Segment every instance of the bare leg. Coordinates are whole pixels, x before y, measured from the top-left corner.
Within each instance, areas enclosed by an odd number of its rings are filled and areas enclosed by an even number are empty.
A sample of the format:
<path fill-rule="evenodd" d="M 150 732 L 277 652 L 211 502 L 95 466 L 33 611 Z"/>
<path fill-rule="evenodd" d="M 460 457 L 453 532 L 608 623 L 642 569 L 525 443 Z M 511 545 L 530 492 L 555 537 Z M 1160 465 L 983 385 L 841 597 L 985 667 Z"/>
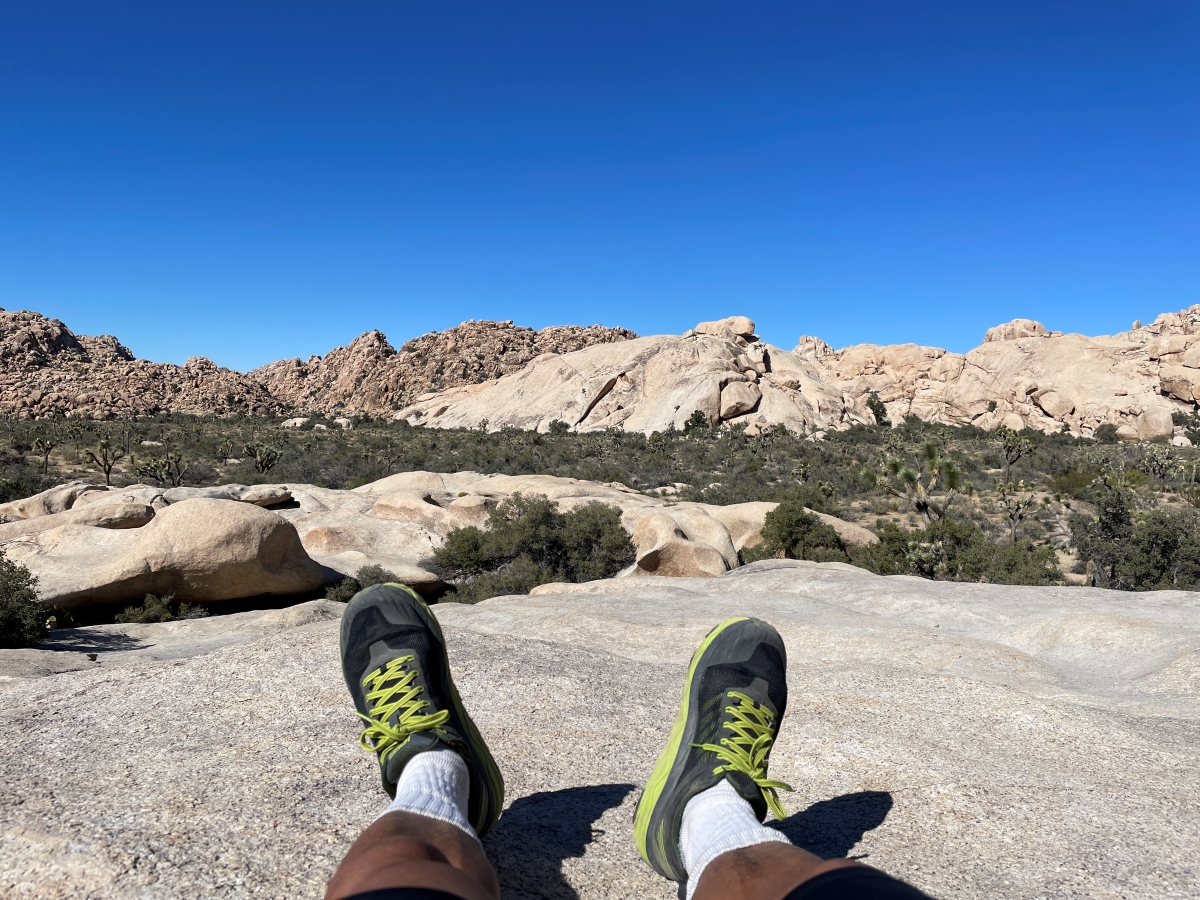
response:
<path fill-rule="evenodd" d="M 720 855 L 705 867 L 692 900 L 728 900 L 735 897 L 744 900 L 780 900 L 802 883 L 818 875 L 831 870 L 861 864 L 847 859 L 824 860 L 800 848 L 781 843 L 771 842 L 732 851 Z"/>
<path fill-rule="evenodd" d="M 440 890 L 470 900 L 498 900 L 500 893 L 497 877 L 478 842 L 459 828 L 436 819 L 405 812 L 391 812 L 377 820 L 361 834 L 350 849 L 327 889 L 326 900 L 338 900 L 362 892 L 399 887 L 416 887 Z"/>

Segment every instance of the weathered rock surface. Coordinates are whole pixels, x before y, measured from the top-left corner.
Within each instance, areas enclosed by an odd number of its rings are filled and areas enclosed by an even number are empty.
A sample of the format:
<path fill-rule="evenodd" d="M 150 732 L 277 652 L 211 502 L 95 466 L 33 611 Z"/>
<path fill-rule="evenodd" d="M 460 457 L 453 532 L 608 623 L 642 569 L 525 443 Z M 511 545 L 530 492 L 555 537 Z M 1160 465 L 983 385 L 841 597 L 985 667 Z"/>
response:
<path fill-rule="evenodd" d="M 189 499 L 164 507 L 144 527 L 119 530 L 70 524 L 10 539 L 2 546 L 8 558 L 25 566 L 38 578 L 39 597 L 46 603 L 68 610 L 85 605 L 114 604 L 142 598 L 146 593 L 174 596 L 181 601 L 219 601 L 265 594 L 296 594 L 316 590 L 337 580 L 337 574 L 316 563 L 306 554 L 294 527 L 272 512 L 245 503 L 210 499 Z"/>
<path fill-rule="evenodd" d="M 155 516 L 155 509 L 146 503 L 133 502 L 81 504 L 75 508 L 58 513 L 26 519 L 0 525 L 0 546 L 9 541 L 66 525 L 87 526 L 96 528 L 119 529 L 142 527 Z"/>
<path fill-rule="evenodd" d="M 77 415 L 100 419 L 168 411 L 203 415 L 216 414 L 278 415 L 293 410 L 315 413 L 386 413 L 430 390 L 478 381 L 512 371 L 540 353 L 576 350 L 597 343 L 623 340 L 637 336 L 621 328 L 558 326 L 538 331 L 513 326 L 511 322 L 473 322 L 411 340 L 396 353 L 381 332 L 372 331 L 320 358 L 282 360 L 245 374 L 219 367 L 204 357 L 192 357 L 182 366 L 139 360 L 113 336 L 76 336 L 61 322 L 30 311 L 0 312 L 0 410 L 31 419 L 52 414 Z"/>
<path fill-rule="evenodd" d="M 633 332 L 621 328 L 558 326 L 536 331 L 507 322 L 471 321 L 441 332 L 427 334 L 406 342 L 397 352 L 380 331 L 367 332 L 345 347 L 335 348 L 323 358 L 281 360 L 250 372 L 248 376 L 262 383 L 271 394 L 295 408 L 306 412 L 387 414 L 428 392 L 480 382 L 519 370 L 533 358 L 546 353 L 564 353 L 599 344 L 623 341 L 637 337 Z"/>
<path fill-rule="evenodd" d="M 173 593 L 181 600 L 227 600 L 267 593 L 305 593 L 368 565 L 380 565 L 427 595 L 446 587 L 429 565 L 433 553 L 453 528 L 484 525 L 491 510 L 514 493 L 548 496 L 565 511 L 597 501 L 617 508 L 639 554 L 630 575 L 712 576 L 739 566 L 737 550 L 757 542 L 771 503 L 750 503 L 721 507 L 645 495 L 620 484 L 605 484 L 548 476 L 486 476 L 473 472 L 446 474 L 409 471 L 347 492 L 300 484 L 165 489 L 144 485 L 109 490 L 76 482 L 12 505 L 32 516 L 0 527 L 0 548 L 38 575 L 42 600 L 62 608 L 138 601 L 147 593 Z M 824 515 L 850 545 L 878 540 L 870 531 Z M 288 522 L 285 532 L 253 530 L 238 538 L 236 522 Z M 140 527 L 149 522 L 161 527 L 141 529 L 149 534 L 117 539 L 103 529 Z M 222 536 L 221 510 L 228 511 L 230 534 Z M 255 572 L 249 556 L 261 554 L 264 572 Z M 266 546 L 282 540 L 287 552 Z M 169 528 L 157 520 L 168 509 Z M 278 566 L 274 581 L 263 573 Z M 235 575 L 220 574 L 227 565 Z M 657 524 L 642 524 L 650 516 Z"/>
<path fill-rule="evenodd" d="M 63 413 L 100 419 L 167 411 L 197 414 L 277 414 L 287 409 L 259 380 L 221 367 L 202 357 L 192 357 L 182 366 L 137 359 L 112 336 L 90 337 L 74 335 L 62 322 L 28 311 L 10 312 L 0 310 L 0 410 L 27 418 Z"/>
<path fill-rule="evenodd" d="M 137 360 L 112 337 L 76 337 L 60 322 L 28 312 L 0 313 L 0 409 L 28 418 L 60 413 L 98 417 L 158 412 L 278 414 L 287 410 L 339 416 L 341 428 L 352 424 L 345 414 L 396 415 L 413 423 L 441 427 L 507 426 L 545 430 L 556 420 L 583 431 L 614 427 L 647 433 L 683 424 L 698 410 L 710 424 L 744 423 L 751 435 L 772 424 L 812 433 L 875 421 L 864 400 L 875 391 L 895 422 L 910 414 L 927 421 L 1069 432 L 1087 437 L 1103 424 L 1115 425 L 1120 439 L 1137 442 L 1171 434 L 1171 414 L 1200 406 L 1200 304 L 1115 336 L 1090 337 L 1047 330 L 1041 323 L 1022 318 L 988 329 L 982 344 L 965 355 L 917 345 L 856 345 L 836 351 L 819 338 L 804 335 L 791 353 L 758 340 L 752 320 L 742 315 L 700 324 L 682 336 L 637 337 L 626 329 L 566 326 L 535 331 L 503 322 L 471 322 L 409 341 L 396 352 L 381 332 L 370 332 L 321 358 L 283 360 L 242 375 L 194 357 L 181 367 Z M 310 418 L 298 415 L 286 427 L 307 427 Z"/>
<path fill-rule="evenodd" d="M 557 420 L 583 431 L 614 427 L 645 432 L 681 427 L 696 410 L 710 423 L 745 423 L 750 434 L 776 423 L 798 431 L 840 429 L 875 420 L 864 402 L 872 391 L 879 395 L 894 423 L 911 414 L 927 421 L 972 425 L 991 430 L 1001 425 L 1089 436 L 1102 424 L 1113 424 L 1123 440 L 1145 440 L 1171 434 L 1173 411 L 1193 409 L 1200 394 L 1200 305 L 1179 314 L 1164 314 L 1152 325 L 1110 338 L 1048 332 L 1040 323 L 1022 318 L 988 330 L 983 345 L 963 355 L 916 345 L 858 345 L 835 351 L 818 338 L 804 337 L 792 353 L 761 342 L 750 332 L 754 323 L 743 316 L 701 324 L 682 337 L 653 337 L 561 355 L 538 357 L 521 371 L 497 380 L 427 395 L 397 414 L 412 423 L 441 427 L 512 426 L 543 431 Z"/>
<path fill-rule="evenodd" d="M 691 651 L 709 628 L 731 614 L 759 615 L 779 627 L 789 650 L 789 711 L 772 754 L 771 773 L 797 789 L 781 795 L 789 817 L 779 826 L 795 842 L 825 856 L 852 854 L 945 898 L 1118 897 L 1189 898 L 1200 876 L 1192 849 L 1200 842 L 1199 613 L 1194 595 L 1176 592 L 1130 595 L 1078 588 L 1029 588 L 939 583 L 875 576 L 835 564 L 758 563 L 712 580 L 625 579 L 467 606 L 437 605 L 459 689 L 507 779 L 506 811 L 485 844 L 507 897 L 673 899 L 677 890 L 640 862 L 631 838 L 632 807 L 670 728 Z M 0 842 L 0 894 L 22 897 L 318 897 L 348 845 L 385 805 L 374 762 L 357 748 L 357 723 L 338 670 L 335 622 L 312 624 L 192 659 L 123 661 L 97 641 L 98 664 L 10 687 L 0 708 Z M 204 620 L 176 623 L 180 631 L 213 627 Z"/>
<path fill-rule="evenodd" d="M 878 393 L 894 422 L 910 414 L 927 421 L 975 425 L 989 430 L 1002 425 L 1053 432 L 1066 428 L 1076 435 L 1090 435 L 1102 424 L 1115 425 L 1122 440 L 1144 440 L 1172 434 L 1172 411 L 1192 411 L 1195 397 L 1192 385 L 1200 384 L 1200 308 L 1199 304 L 1179 313 L 1163 313 L 1153 324 L 1110 337 L 1091 337 L 1047 331 L 1040 323 L 1021 318 L 989 330 L 982 345 L 963 355 L 915 345 L 856 345 L 839 351 L 815 352 L 803 337 L 795 352 L 811 356 L 823 380 L 857 397 L 870 389 Z"/>
<path fill-rule="evenodd" d="M 742 422 L 753 429 L 780 423 L 796 431 L 873 422 L 872 413 L 854 397 L 824 382 L 814 365 L 781 349 L 728 331 L 740 324 L 703 323 L 708 332 L 693 331 L 684 336 L 657 336 L 592 347 L 571 353 L 539 356 L 518 372 L 499 379 L 428 395 L 396 413 L 411 423 L 437 427 L 513 427 L 546 431 L 557 420 L 584 432 L 616 427 L 645 433 L 683 427 L 698 410 L 712 426 L 724 421 Z"/>

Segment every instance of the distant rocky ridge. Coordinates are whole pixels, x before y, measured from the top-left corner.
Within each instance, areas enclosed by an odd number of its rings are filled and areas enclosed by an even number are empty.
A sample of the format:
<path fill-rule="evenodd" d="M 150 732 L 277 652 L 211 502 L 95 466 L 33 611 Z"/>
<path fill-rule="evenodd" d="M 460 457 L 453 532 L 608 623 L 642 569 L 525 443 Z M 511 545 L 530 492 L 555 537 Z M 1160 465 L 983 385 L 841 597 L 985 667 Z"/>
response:
<path fill-rule="evenodd" d="M 58 414 L 105 418 L 167 411 L 208 415 L 357 414 L 392 416 L 425 426 L 547 429 L 556 421 L 581 431 L 615 428 L 646 433 L 684 425 L 698 410 L 709 424 L 744 423 L 752 433 L 774 424 L 812 433 L 876 422 L 867 400 L 877 394 L 894 423 L 909 415 L 928 421 L 993 429 L 1001 425 L 1091 436 L 1100 425 L 1113 425 L 1122 441 L 1144 440 L 1176 433 L 1171 414 L 1194 411 L 1200 401 L 1200 304 L 1115 335 L 1094 337 L 1047 330 L 1041 323 L 1021 318 L 989 329 L 981 345 L 964 355 L 915 344 L 855 345 L 837 351 L 817 337 L 803 336 L 792 351 L 761 342 L 751 319 L 741 316 L 701 324 L 684 334 L 640 338 L 625 328 L 562 326 L 536 331 L 507 322 L 475 321 L 410 340 L 396 351 L 381 332 L 372 331 L 320 358 L 281 360 L 243 375 L 194 356 L 183 366 L 137 360 L 114 336 L 75 336 L 63 323 L 32 312 L 0 312 L 0 410 L 27 418 Z"/>
<path fill-rule="evenodd" d="M 396 352 L 381 331 L 371 331 L 322 357 L 282 360 L 252 371 L 249 377 L 263 384 L 273 396 L 302 412 L 386 414 L 428 392 L 481 382 L 520 370 L 531 360 L 546 353 L 563 354 L 595 345 L 635 339 L 638 335 L 624 328 L 556 326 L 537 331 L 508 322 L 468 321 L 454 328 L 409 340 Z"/>
<path fill-rule="evenodd" d="M 113 336 L 76 336 L 61 322 L 30 311 L 0 312 L 0 411 L 33 418 L 49 415 L 84 415 L 99 419 L 148 413 L 171 412 L 207 415 L 279 415 L 295 411 L 328 414 L 388 414 L 401 404 L 429 391 L 496 377 L 518 369 L 541 353 L 566 353 L 599 343 L 636 338 L 633 332 L 620 328 L 557 326 L 538 331 L 504 322 L 467 322 L 455 328 L 410 340 L 397 353 L 381 332 L 371 331 L 322 358 L 282 360 L 245 374 L 219 367 L 204 357 L 191 357 L 183 366 L 139 360 Z"/>
<path fill-rule="evenodd" d="M 263 384 L 247 376 L 218 366 L 203 357 L 191 357 L 183 366 L 139 360 L 113 336 L 75 336 L 62 322 L 28 311 L 9 312 L 0 310 L 0 411 L 27 417 L 69 414 L 105 419 L 128 415 L 169 411 L 184 413 L 221 415 L 236 412 L 255 415 L 273 415 L 286 411 L 283 403 L 273 397 Z"/>

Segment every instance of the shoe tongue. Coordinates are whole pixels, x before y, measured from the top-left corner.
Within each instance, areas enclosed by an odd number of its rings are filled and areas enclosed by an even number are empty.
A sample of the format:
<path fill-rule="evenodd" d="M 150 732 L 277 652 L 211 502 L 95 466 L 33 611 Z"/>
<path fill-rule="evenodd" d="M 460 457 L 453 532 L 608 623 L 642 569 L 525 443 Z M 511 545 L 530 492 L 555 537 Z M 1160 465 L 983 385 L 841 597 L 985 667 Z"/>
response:
<path fill-rule="evenodd" d="M 739 771 L 725 772 L 725 778 L 743 799 L 750 803 L 760 822 L 764 819 L 767 811 L 767 805 L 760 788 L 748 775 Z"/>
<path fill-rule="evenodd" d="M 438 736 L 432 732 L 419 732 L 410 736 L 407 742 L 400 751 L 391 755 L 386 764 L 385 774 L 389 783 L 397 782 L 403 769 L 416 753 L 436 749 L 440 743 Z"/>

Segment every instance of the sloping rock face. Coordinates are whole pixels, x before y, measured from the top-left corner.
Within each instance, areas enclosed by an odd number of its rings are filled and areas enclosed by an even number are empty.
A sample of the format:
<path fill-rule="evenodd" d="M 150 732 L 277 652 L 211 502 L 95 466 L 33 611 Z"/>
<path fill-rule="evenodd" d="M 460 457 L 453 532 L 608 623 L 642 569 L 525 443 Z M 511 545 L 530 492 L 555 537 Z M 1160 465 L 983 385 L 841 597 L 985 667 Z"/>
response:
<path fill-rule="evenodd" d="M 777 826 L 793 841 L 824 857 L 852 855 L 912 882 L 935 897 L 1022 900 L 1029 897 L 1190 897 L 1198 878 L 1194 849 L 1200 842 L 1200 744 L 1195 741 L 1200 614 L 1191 595 L 1171 591 L 1132 597 L 1091 589 L 952 584 L 880 577 L 834 564 L 759 563 L 713 579 L 621 579 L 578 589 L 433 608 L 445 632 L 456 684 L 505 776 L 507 808 L 484 844 L 506 897 L 671 899 L 678 890 L 642 863 L 632 841 L 632 807 L 671 728 L 692 650 L 710 628 L 731 615 L 759 616 L 777 626 L 788 649 L 789 708 L 772 751 L 770 774 L 796 789 L 780 794 L 788 817 Z M 0 709 L 0 843 L 0 895 L 21 897 L 318 897 L 353 839 L 385 806 L 376 764 L 358 748 L 357 721 L 338 666 L 337 622 L 317 622 L 317 609 L 297 619 L 308 624 L 191 659 L 137 660 L 160 635 L 72 634 L 73 646 L 89 646 L 99 658 L 79 670 L 9 686 Z M 213 639 L 217 622 L 174 622 L 173 648 L 194 628 L 196 648 Z M 247 617 L 236 629 L 271 628 Z"/>
<path fill-rule="evenodd" d="M 62 322 L 31 312 L 0 312 L 0 410 L 28 419 L 54 414 L 86 416 L 97 419 L 167 411 L 194 414 L 278 414 L 286 409 L 257 380 L 218 366 L 203 357 L 191 357 L 183 367 L 137 359 L 112 336 L 90 337 L 74 335 Z"/>
<path fill-rule="evenodd" d="M 753 430 L 777 423 L 798 431 L 814 428 L 843 428 L 875 421 L 866 406 L 840 388 L 826 384 L 812 362 L 762 342 L 752 333 L 753 321 L 739 316 L 702 324 L 686 335 L 649 337 L 562 354 L 547 354 L 536 358 L 518 372 L 499 379 L 426 396 L 396 414 L 412 423 L 443 427 L 513 427 L 546 431 L 557 421 L 584 432 L 616 428 L 647 433 L 682 427 L 698 411 L 711 426 L 723 421 L 742 422 Z"/>
<path fill-rule="evenodd" d="M 508 322 L 470 321 L 448 330 L 409 340 L 396 352 L 381 332 L 372 331 L 320 358 L 282 360 L 252 371 L 248 376 L 264 384 L 271 394 L 303 412 L 387 414 L 428 392 L 477 383 L 517 371 L 532 359 L 546 353 L 565 353 L 596 345 L 630 340 L 638 336 L 624 328 L 557 326 L 537 331 Z"/>

